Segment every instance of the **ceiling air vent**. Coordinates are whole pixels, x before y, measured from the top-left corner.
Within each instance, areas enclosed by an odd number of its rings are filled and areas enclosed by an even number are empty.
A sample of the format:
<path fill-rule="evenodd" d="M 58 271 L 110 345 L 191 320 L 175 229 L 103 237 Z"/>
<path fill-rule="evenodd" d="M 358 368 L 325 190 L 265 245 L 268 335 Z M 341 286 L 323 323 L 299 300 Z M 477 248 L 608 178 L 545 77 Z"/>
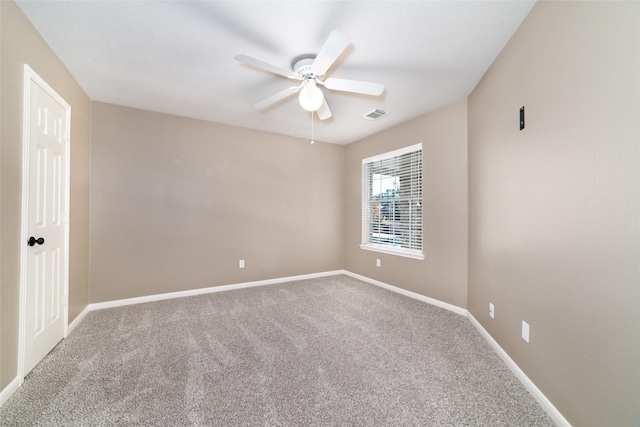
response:
<path fill-rule="evenodd" d="M 370 111 L 366 112 L 362 117 L 368 120 L 375 120 L 379 118 L 388 114 L 389 113 L 385 111 L 377 108 L 375 108 Z"/>

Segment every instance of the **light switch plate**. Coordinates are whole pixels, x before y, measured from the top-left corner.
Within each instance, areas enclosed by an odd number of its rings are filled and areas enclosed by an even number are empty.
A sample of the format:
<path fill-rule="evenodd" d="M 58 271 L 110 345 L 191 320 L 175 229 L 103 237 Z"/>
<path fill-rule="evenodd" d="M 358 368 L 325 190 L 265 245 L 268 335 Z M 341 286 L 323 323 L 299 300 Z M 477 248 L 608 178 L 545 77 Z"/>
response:
<path fill-rule="evenodd" d="M 530 331 L 529 324 L 524 321 L 522 321 L 522 339 L 529 343 L 529 335 Z"/>

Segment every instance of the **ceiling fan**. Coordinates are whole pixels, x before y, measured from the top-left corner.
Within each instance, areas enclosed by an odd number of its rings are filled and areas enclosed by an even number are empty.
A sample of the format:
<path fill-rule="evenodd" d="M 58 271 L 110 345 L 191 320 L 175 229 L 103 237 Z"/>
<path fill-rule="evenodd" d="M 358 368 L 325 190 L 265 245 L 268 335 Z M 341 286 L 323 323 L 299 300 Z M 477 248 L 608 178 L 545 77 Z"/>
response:
<path fill-rule="evenodd" d="M 323 86 L 327 89 L 331 90 L 376 96 L 381 95 L 384 90 L 384 84 L 336 78 L 325 78 L 328 71 L 342 54 L 351 42 L 350 36 L 334 29 L 330 34 L 318 54 L 306 54 L 295 57 L 292 61 L 290 70 L 278 67 L 258 59 L 242 54 L 235 56 L 236 60 L 247 65 L 300 82 L 298 85 L 287 88 L 271 96 L 256 104 L 255 108 L 262 110 L 290 97 L 299 92 L 299 102 L 303 109 L 312 112 L 317 112 L 319 119 L 324 120 L 333 116 L 321 89 L 317 85 Z"/>

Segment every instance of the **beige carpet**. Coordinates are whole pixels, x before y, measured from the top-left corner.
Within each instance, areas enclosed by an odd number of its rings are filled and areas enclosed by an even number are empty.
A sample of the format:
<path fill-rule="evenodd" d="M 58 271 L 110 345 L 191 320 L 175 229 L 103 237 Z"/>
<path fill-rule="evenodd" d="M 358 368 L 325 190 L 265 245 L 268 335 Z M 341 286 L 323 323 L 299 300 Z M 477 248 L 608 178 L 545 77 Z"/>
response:
<path fill-rule="evenodd" d="M 345 276 L 322 278 L 121 307 L 90 312 L 72 334 L 56 347 L 28 376 L 24 384 L 0 410 L 1 426 L 85 426 L 111 425 L 184 426 L 188 425 L 243 426 L 550 426 L 554 424 L 466 318 Z"/>

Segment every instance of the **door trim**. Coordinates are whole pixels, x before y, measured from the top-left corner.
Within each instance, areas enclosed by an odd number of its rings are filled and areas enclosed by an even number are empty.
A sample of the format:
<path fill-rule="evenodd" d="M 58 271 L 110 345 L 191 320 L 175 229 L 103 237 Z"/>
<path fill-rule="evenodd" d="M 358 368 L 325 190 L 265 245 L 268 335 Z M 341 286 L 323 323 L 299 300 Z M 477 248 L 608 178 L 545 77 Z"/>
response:
<path fill-rule="evenodd" d="M 64 236 L 64 248 L 63 285 L 64 291 L 63 306 L 63 322 L 64 328 L 63 337 L 67 338 L 68 331 L 69 267 L 70 189 L 70 130 L 71 106 L 28 65 L 24 63 L 23 131 L 22 150 L 22 184 L 20 262 L 19 323 L 18 371 L 19 385 L 23 383 L 25 374 L 24 370 L 26 349 L 26 329 L 27 260 L 28 216 L 29 205 L 28 201 L 30 120 L 30 106 L 31 82 L 35 83 L 64 108 L 65 112 L 65 124 L 67 131 L 66 138 L 65 159 L 66 169 L 64 173 L 66 177 L 65 190 L 64 221 L 65 225 Z"/>

